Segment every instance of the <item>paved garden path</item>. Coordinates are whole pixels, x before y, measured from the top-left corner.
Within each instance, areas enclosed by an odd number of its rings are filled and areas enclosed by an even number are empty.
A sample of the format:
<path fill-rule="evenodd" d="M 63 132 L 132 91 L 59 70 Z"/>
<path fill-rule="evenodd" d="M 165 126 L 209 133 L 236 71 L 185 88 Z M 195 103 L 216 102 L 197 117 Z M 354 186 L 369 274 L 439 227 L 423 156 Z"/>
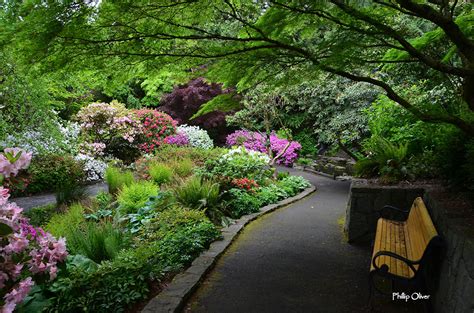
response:
<path fill-rule="evenodd" d="M 237 312 L 241 313 L 256 312 L 338 312 L 366 312 L 368 292 L 367 284 L 368 266 L 370 259 L 369 247 L 362 248 L 345 243 L 341 227 L 337 221 L 344 215 L 347 202 L 350 182 L 337 181 L 320 176 L 299 172 L 317 186 L 318 190 L 308 197 L 296 203 L 265 216 L 247 226 L 237 240 L 223 256 L 195 294 L 188 303 L 185 312 Z"/>
<path fill-rule="evenodd" d="M 15 198 L 11 199 L 12 202 L 16 202 L 18 206 L 22 207 L 24 210 L 28 210 L 32 208 L 37 207 L 43 206 L 56 203 L 56 198 L 54 193 L 47 193 L 49 194 L 44 194 L 27 197 L 23 197 Z M 102 182 L 87 186 L 85 191 L 87 195 L 91 196 L 95 196 L 101 191 L 107 191 L 107 186 L 105 182 Z"/>
<path fill-rule="evenodd" d="M 187 304 L 183 312 L 214 313 L 262 313 L 299 312 L 347 313 L 368 312 L 368 268 L 371 252 L 370 247 L 361 247 L 350 245 L 345 242 L 341 227 L 338 222 L 345 213 L 348 197 L 350 182 L 343 182 L 303 172 L 297 172 L 310 180 L 318 189 L 315 193 L 300 201 L 262 217 L 248 225 L 219 261 Z M 405 303 L 394 303 L 389 300 L 381 303 L 382 307 L 376 305 L 376 309 L 382 312 L 419 312 L 410 309 Z"/>

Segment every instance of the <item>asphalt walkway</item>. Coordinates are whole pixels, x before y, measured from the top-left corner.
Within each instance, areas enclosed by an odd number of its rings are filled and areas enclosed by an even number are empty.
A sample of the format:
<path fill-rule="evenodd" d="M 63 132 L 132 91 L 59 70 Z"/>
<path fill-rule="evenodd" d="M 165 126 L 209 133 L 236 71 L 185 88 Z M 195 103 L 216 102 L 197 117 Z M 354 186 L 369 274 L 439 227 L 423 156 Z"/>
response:
<path fill-rule="evenodd" d="M 348 197 L 350 182 L 343 182 L 302 172 L 297 173 L 306 177 L 318 188 L 317 192 L 301 201 L 263 217 L 247 226 L 237 240 L 218 262 L 214 269 L 188 303 L 185 312 L 227 312 L 231 313 L 270 312 L 366 312 L 368 292 L 367 282 L 370 247 L 358 247 L 347 244 L 344 240 L 341 226 L 337 222 L 344 216 Z"/>

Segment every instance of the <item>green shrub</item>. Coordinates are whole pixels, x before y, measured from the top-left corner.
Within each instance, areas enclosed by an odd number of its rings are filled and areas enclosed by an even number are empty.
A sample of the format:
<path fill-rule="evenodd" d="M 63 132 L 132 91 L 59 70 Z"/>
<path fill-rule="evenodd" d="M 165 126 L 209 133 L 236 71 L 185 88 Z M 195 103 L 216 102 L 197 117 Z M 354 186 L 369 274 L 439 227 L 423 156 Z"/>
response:
<path fill-rule="evenodd" d="M 77 183 L 77 182 L 68 181 L 59 186 L 55 194 L 56 198 L 56 202 L 58 206 L 69 205 L 74 202 L 78 202 L 86 197 L 86 193 L 85 186 Z"/>
<path fill-rule="evenodd" d="M 191 159 L 187 158 L 183 158 L 185 159 L 174 161 L 172 164 L 174 172 L 180 177 L 186 177 L 190 176 L 193 172 L 195 166 Z"/>
<path fill-rule="evenodd" d="M 408 150 L 408 143 L 396 145 L 379 136 L 373 136 L 365 145 L 365 150 L 370 153 L 370 157 L 358 161 L 354 167 L 356 175 L 368 177 L 378 175 L 383 176 L 385 180 L 390 181 L 398 180 L 407 177 L 406 161 Z"/>
<path fill-rule="evenodd" d="M 118 167 L 109 166 L 105 173 L 105 178 L 108 185 L 109 193 L 116 194 L 119 190 L 125 186 L 129 186 L 135 181 L 133 175 L 132 171 L 126 171 L 122 172 Z"/>
<path fill-rule="evenodd" d="M 272 170 L 270 170 L 268 165 L 269 161 L 269 157 L 265 154 L 255 151 L 247 150 L 242 147 L 238 147 L 231 150 L 218 159 L 211 159 L 206 162 L 204 167 L 199 170 L 199 174 L 205 177 L 247 178 L 255 180 L 260 184 L 264 181 L 272 176 Z"/>
<path fill-rule="evenodd" d="M 200 177 L 194 176 L 184 181 L 180 186 L 175 189 L 176 200 L 184 206 L 193 209 L 197 209 L 214 207 L 217 205 L 219 198 L 219 185 L 210 181 L 204 180 Z"/>
<path fill-rule="evenodd" d="M 68 263 L 66 275 L 60 275 L 48 290 L 48 294 L 52 295 L 47 311 L 56 312 L 125 312 L 130 306 L 138 301 L 145 299 L 149 295 L 150 266 L 149 261 L 150 257 L 150 253 L 155 252 L 148 249 L 139 249 L 135 250 L 126 250 L 121 252 L 114 261 L 104 261 L 94 270 L 86 271 L 81 267 L 73 266 Z M 154 268 L 158 268 L 161 264 L 154 264 Z"/>
<path fill-rule="evenodd" d="M 29 210 L 23 212 L 24 215 L 29 218 L 29 221 L 31 225 L 38 226 L 42 226 L 46 224 L 56 212 L 56 206 L 53 204 L 43 206 L 34 208 L 32 208 Z"/>
<path fill-rule="evenodd" d="M 297 194 L 301 191 L 311 186 L 311 184 L 304 178 L 300 176 L 289 176 L 285 178 L 278 182 L 278 187 L 279 187 L 289 196 L 293 196 Z"/>
<path fill-rule="evenodd" d="M 69 207 L 67 211 L 63 213 L 58 213 L 52 216 L 50 220 L 47 224 L 45 228 L 46 230 L 56 237 L 68 237 L 74 229 L 79 228 L 81 224 L 85 223 L 84 212 L 84 208 L 79 204 L 74 204 Z"/>
<path fill-rule="evenodd" d="M 103 262 L 101 261 L 114 259 L 120 250 L 126 247 L 127 243 L 127 239 L 125 235 L 110 222 L 100 223 L 92 222 L 88 222 L 72 230 L 66 238 L 69 251 L 73 254 L 81 254 L 98 263 Z"/>
<path fill-rule="evenodd" d="M 96 206 L 97 211 L 98 210 L 104 210 L 109 208 L 113 201 L 113 198 L 111 194 L 107 192 L 103 191 L 102 191 L 98 193 L 95 198 L 97 208 Z"/>
<path fill-rule="evenodd" d="M 270 184 L 269 186 L 260 187 L 257 193 L 257 196 L 260 201 L 262 206 L 275 203 L 282 199 L 287 198 L 288 194 L 285 190 L 278 186 L 274 184 Z"/>
<path fill-rule="evenodd" d="M 167 183 L 171 181 L 173 175 L 173 171 L 168 165 L 161 163 L 152 163 L 149 167 L 149 172 L 150 176 L 154 181 L 156 184 L 161 185 L 165 183 Z"/>
<path fill-rule="evenodd" d="M 158 192 L 159 187 L 153 182 L 147 181 L 139 181 L 131 184 L 120 189 L 117 199 L 119 204 L 119 208 L 122 213 L 136 213 L 138 209 L 144 207 L 147 202 L 151 196 L 156 196 Z"/>
<path fill-rule="evenodd" d="M 253 213 L 258 212 L 262 205 L 262 201 L 256 194 L 242 190 L 242 189 L 233 188 L 227 191 L 230 198 L 227 202 L 227 208 L 230 214 L 234 218 L 238 218 L 244 215 Z"/>
<path fill-rule="evenodd" d="M 30 182 L 27 188 L 27 192 L 32 193 L 36 193 L 48 191 L 58 191 L 58 189 L 64 185 L 68 185 L 71 186 L 83 183 L 85 179 L 85 175 L 83 169 L 83 164 L 75 160 L 72 156 L 66 155 L 48 154 L 50 155 L 45 155 L 34 157 L 28 170 L 30 177 Z"/>

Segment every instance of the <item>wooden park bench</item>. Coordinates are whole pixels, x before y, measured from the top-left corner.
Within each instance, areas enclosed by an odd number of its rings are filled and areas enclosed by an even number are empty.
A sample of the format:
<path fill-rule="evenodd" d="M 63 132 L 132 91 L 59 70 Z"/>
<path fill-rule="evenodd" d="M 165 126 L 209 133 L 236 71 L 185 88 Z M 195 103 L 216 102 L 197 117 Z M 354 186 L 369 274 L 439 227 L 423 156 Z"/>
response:
<path fill-rule="evenodd" d="M 419 197 L 414 200 L 411 210 L 403 210 L 390 206 L 385 206 L 381 211 L 381 218 L 378 219 L 374 245 L 370 269 L 370 305 L 371 303 L 373 288 L 377 291 L 381 292 L 375 285 L 374 278 L 378 275 L 390 279 L 392 284 L 392 293 L 394 282 L 402 282 L 412 284 L 424 289 L 424 280 L 421 274 L 423 269 L 432 258 L 430 257 L 435 247 L 440 245 L 441 239 L 435 228 L 425 205 L 422 199 Z M 397 220 L 393 219 L 395 215 L 402 215 Z"/>

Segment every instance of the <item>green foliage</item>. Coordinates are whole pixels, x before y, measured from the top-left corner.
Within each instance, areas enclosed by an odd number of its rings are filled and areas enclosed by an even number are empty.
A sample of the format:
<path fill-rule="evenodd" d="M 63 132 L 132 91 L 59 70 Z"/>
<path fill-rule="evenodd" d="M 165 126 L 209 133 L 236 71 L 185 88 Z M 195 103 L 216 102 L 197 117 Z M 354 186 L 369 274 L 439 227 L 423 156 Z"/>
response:
<path fill-rule="evenodd" d="M 228 93 L 226 94 L 222 94 L 215 97 L 210 100 L 202 105 L 199 109 L 191 118 L 191 120 L 212 112 L 216 111 L 227 112 L 235 110 L 240 108 L 240 102 L 234 98 L 237 96 L 233 93 Z"/>
<path fill-rule="evenodd" d="M 217 206 L 219 199 L 219 184 L 209 181 L 205 180 L 198 176 L 193 176 L 188 179 L 182 182 L 182 184 L 175 189 L 176 200 L 184 206 L 188 208 L 195 209 L 207 209 L 212 208 Z"/>
<path fill-rule="evenodd" d="M 204 149 L 189 147 L 177 147 L 169 145 L 165 145 L 160 148 L 159 152 L 155 155 L 153 159 L 159 162 L 165 163 L 171 161 L 169 160 L 178 161 L 188 159 L 198 166 L 203 165 L 207 160 L 212 159 L 216 159 L 223 155 L 228 150 L 223 148 Z"/>
<path fill-rule="evenodd" d="M 84 182 L 85 178 L 82 164 L 76 161 L 72 156 L 51 154 L 34 157 L 28 170 L 30 177 L 30 184 L 28 185 L 27 192 L 34 193 L 49 191 L 58 191 L 63 186 L 76 186 Z"/>
<path fill-rule="evenodd" d="M 157 195 L 159 188 L 154 182 L 146 181 L 139 181 L 133 183 L 129 185 L 125 185 L 119 192 L 118 195 L 117 200 L 119 204 L 119 210 L 124 213 L 136 213 L 138 209 L 144 207 L 149 198 Z"/>
<path fill-rule="evenodd" d="M 311 186 L 311 185 L 308 180 L 300 176 L 289 176 L 280 180 L 277 185 L 280 188 L 289 196 L 293 196 L 297 194 L 301 191 Z"/>
<path fill-rule="evenodd" d="M 357 175 L 365 176 L 369 176 L 369 177 L 375 173 L 382 176 L 389 181 L 401 179 L 407 176 L 406 159 L 409 145 L 405 144 L 396 145 L 381 137 L 374 136 L 366 144 L 366 150 L 370 152 L 370 156 L 366 159 L 360 160 L 356 163 L 355 170 Z"/>
<path fill-rule="evenodd" d="M 178 208 L 163 211 L 156 219 L 156 223 L 150 223 L 144 234 L 148 235 L 147 240 L 141 241 L 139 246 L 135 249 L 122 250 L 112 261 L 104 261 L 96 269 L 84 260 L 74 263 L 68 261 L 66 274 L 59 277 L 47 291 L 53 294 L 51 306 L 47 309 L 62 312 L 75 312 L 79 311 L 96 312 L 124 312 L 133 304 L 149 296 L 150 282 L 162 279 L 165 273 L 178 270 L 187 265 L 213 241 L 219 237 L 219 232 L 213 224 L 208 221 L 203 212 Z"/>
<path fill-rule="evenodd" d="M 173 174 L 173 169 L 168 166 L 168 165 L 161 163 L 152 163 L 149 167 L 149 173 L 154 182 L 159 185 L 170 182 L 172 178 Z"/>
<path fill-rule="evenodd" d="M 58 187 L 55 194 L 56 200 L 57 205 L 59 206 L 72 204 L 73 202 L 77 202 L 83 199 L 87 196 L 85 186 L 81 185 L 78 182 L 70 181 L 69 182 L 65 182 Z"/>
<path fill-rule="evenodd" d="M 262 206 L 275 203 L 282 199 L 287 198 L 288 196 L 287 192 L 283 189 L 277 185 L 273 184 L 271 184 L 268 186 L 260 187 L 258 190 L 257 195 L 256 195 L 261 202 L 261 206 Z"/>
<path fill-rule="evenodd" d="M 74 230 L 80 228 L 85 221 L 84 215 L 84 207 L 79 204 L 72 204 L 66 212 L 53 215 L 45 227 L 45 231 L 46 230 L 56 237 L 70 237 Z"/>
<path fill-rule="evenodd" d="M 50 204 L 44 206 L 32 208 L 26 211 L 23 211 L 23 215 L 24 215 L 28 218 L 31 225 L 36 226 L 44 226 L 52 217 L 56 212 L 56 205 L 54 204 Z"/>
<path fill-rule="evenodd" d="M 115 194 L 119 192 L 124 186 L 128 186 L 132 184 L 135 180 L 132 171 L 122 171 L 118 168 L 113 166 L 109 166 L 106 170 L 105 175 L 105 179 L 107 183 L 108 187 L 110 193 Z"/>
<path fill-rule="evenodd" d="M 127 238 L 116 226 L 108 222 L 103 223 L 87 222 L 86 223 L 77 228 L 73 229 L 66 238 L 69 251 L 73 254 L 81 254 L 98 263 L 99 263 L 105 260 L 110 260 L 115 258 L 121 249 L 127 247 Z"/>
<path fill-rule="evenodd" d="M 192 160 L 188 158 L 185 158 L 181 160 L 177 160 L 171 163 L 174 172 L 180 177 L 186 177 L 190 176 L 193 172 L 195 166 Z"/>
<path fill-rule="evenodd" d="M 228 190 L 228 197 L 231 199 L 227 201 L 226 205 L 231 217 L 235 218 L 239 218 L 244 215 L 253 213 L 258 212 L 262 204 L 262 200 L 254 193 L 242 190 L 242 189 L 233 188 Z"/>

